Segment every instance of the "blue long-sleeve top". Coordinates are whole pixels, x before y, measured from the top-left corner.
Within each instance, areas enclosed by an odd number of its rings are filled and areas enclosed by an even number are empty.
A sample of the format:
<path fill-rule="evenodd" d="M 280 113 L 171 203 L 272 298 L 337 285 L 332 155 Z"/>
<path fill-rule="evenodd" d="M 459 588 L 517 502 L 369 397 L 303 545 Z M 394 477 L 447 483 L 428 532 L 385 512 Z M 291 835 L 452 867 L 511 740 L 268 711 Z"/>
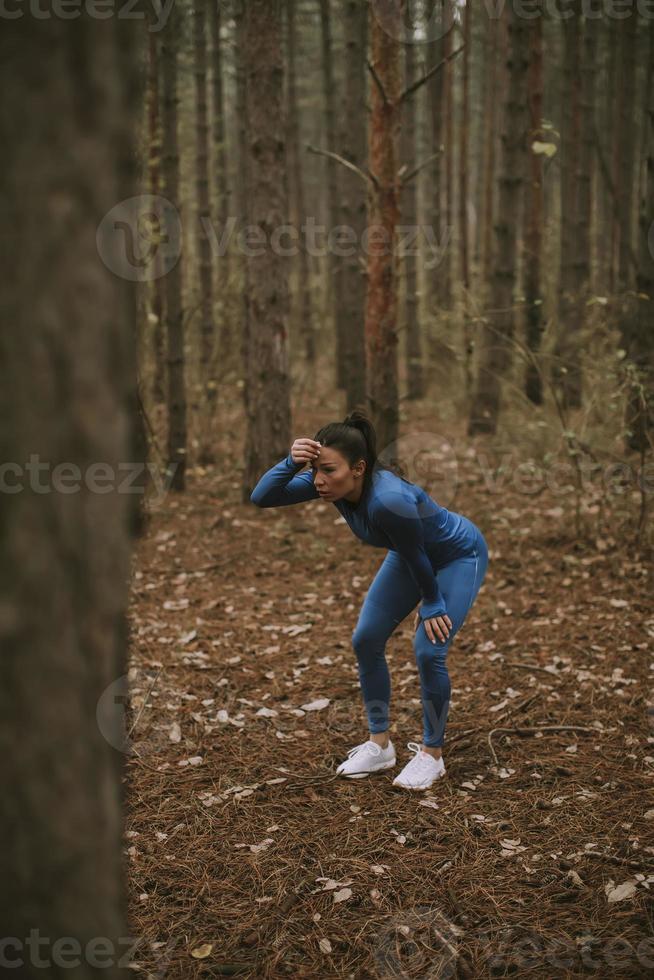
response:
<path fill-rule="evenodd" d="M 439 505 L 422 487 L 404 480 L 389 470 L 375 466 L 370 485 L 355 506 L 343 498 L 332 501 L 355 535 L 369 545 L 395 551 L 403 557 L 421 593 L 420 615 L 422 619 L 441 615 L 448 612 L 434 572 L 454 559 L 472 554 L 475 546 L 475 525 L 466 517 Z M 320 498 L 310 470 L 299 473 L 305 462 L 294 463 L 290 453 L 285 458 L 271 468 L 261 477 L 250 496 L 251 502 L 262 508 L 288 505 Z"/>

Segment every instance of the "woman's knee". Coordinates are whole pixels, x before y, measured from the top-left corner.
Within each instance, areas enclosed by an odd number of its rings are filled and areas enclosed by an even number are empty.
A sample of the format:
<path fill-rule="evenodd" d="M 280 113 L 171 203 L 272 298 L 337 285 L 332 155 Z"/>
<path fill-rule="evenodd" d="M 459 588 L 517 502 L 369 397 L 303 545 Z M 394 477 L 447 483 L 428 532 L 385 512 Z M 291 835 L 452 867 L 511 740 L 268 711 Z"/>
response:
<path fill-rule="evenodd" d="M 379 647 L 384 645 L 384 639 L 380 632 L 379 628 L 372 623 L 364 622 L 360 622 L 353 631 L 351 640 L 355 653 L 359 656 L 379 649 Z"/>
<path fill-rule="evenodd" d="M 446 659 L 452 637 L 448 637 L 444 642 L 437 638 L 435 643 L 426 637 L 419 637 L 416 632 L 413 643 L 415 659 L 420 668 L 440 667 L 446 669 Z"/>

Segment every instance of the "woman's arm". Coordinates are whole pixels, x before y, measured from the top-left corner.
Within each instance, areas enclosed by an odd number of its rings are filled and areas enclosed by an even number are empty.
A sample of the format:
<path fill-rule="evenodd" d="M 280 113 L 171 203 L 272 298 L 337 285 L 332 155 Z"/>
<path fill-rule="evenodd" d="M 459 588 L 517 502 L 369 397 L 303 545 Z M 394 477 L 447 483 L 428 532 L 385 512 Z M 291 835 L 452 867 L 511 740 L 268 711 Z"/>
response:
<path fill-rule="evenodd" d="M 294 462 L 290 452 L 285 458 L 263 474 L 251 494 L 250 499 L 257 507 L 264 507 L 283 506 L 319 498 L 319 494 L 314 485 L 311 471 L 298 472 L 306 462 Z"/>
<path fill-rule="evenodd" d="M 376 525 L 389 537 L 395 550 L 405 558 L 411 573 L 422 595 L 420 614 L 422 620 L 446 614 L 446 605 L 438 585 L 437 578 L 425 549 L 423 527 L 415 503 L 412 499 L 399 494 L 387 494 L 384 500 L 376 499 L 372 516 Z"/>

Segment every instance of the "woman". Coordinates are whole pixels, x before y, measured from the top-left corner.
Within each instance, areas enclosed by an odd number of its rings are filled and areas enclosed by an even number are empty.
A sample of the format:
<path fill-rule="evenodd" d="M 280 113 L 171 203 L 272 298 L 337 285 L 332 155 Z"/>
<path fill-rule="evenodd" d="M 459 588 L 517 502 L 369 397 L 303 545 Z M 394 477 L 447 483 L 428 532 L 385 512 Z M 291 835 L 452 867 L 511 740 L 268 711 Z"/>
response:
<path fill-rule="evenodd" d="M 385 654 L 385 642 L 421 599 L 415 618 L 413 645 L 420 678 L 423 710 L 423 743 L 407 742 L 414 755 L 392 783 L 406 789 L 427 789 L 445 773 L 442 751 L 451 690 L 446 658 L 452 640 L 461 627 L 485 577 L 489 554 L 482 532 L 466 517 L 440 506 L 422 488 L 397 475 L 377 458 L 375 429 L 366 414 L 355 409 L 342 423 L 331 423 L 320 429 L 315 438 L 296 438 L 288 456 L 263 475 L 249 498 L 259 507 L 282 506 L 320 498 L 333 503 L 358 538 L 373 546 L 389 549 L 365 597 L 352 638 L 370 738 L 352 749 L 336 771 L 345 777 L 360 778 L 396 765 L 395 750 L 388 734 L 391 685 Z M 311 472 L 298 473 L 307 462 Z"/>

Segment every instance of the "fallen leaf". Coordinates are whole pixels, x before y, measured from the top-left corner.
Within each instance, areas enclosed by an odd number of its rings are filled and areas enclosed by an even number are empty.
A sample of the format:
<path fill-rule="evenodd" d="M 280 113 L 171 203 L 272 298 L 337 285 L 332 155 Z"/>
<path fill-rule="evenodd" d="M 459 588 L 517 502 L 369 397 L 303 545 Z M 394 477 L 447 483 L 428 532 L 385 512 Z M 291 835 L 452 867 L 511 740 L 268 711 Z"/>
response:
<path fill-rule="evenodd" d="M 632 897 L 636 891 L 637 887 L 637 882 L 631 878 L 616 887 L 611 879 L 605 886 L 605 891 L 609 903 L 615 903 L 623 900 Z"/>
<path fill-rule="evenodd" d="M 191 956 L 197 959 L 204 959 L 208 957 L 211 953 L 213 949 L 213 944 L 209 943 L 205 943 L 191 950 Z"/>

